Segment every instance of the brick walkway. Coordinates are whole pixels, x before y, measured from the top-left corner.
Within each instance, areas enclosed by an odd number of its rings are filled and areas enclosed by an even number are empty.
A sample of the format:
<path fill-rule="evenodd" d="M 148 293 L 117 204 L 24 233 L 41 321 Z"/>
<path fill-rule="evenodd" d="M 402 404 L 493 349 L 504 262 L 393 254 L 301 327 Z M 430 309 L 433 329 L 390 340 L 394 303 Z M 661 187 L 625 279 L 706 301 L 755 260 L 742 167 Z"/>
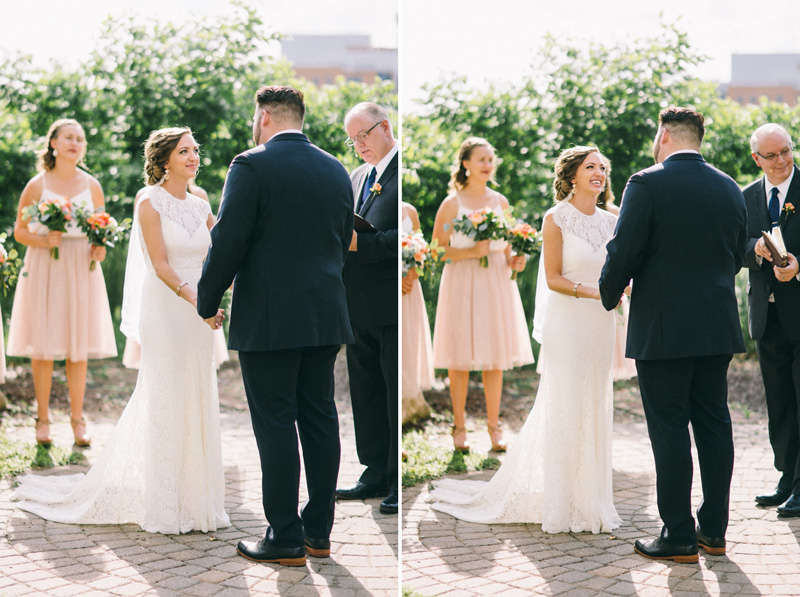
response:
<path fill-rule="evenodd" d="M 427 483 L 403 492 L 403 586 L 421 595 L 447 595 L 453 597 L 476 595 L 501 595 L 507 597 L 530 595 L 564 595 L 584 597 L 606 595 L 636 595 L 642 597 L 728 595 L 800 595 L 800 519 L 778 520 L 775 509 L 755 508 L 753 496 L 773 489 L 779 477 L 774 470 L 764 420 L 746 420 L 741 413 L 733 413 L 736 456 L 731 501 L 727 556 L 700 556 L 699 564 L 666 564 L 645 559 L 633 552 L 633 543 L 636 538 L 656 536 L 661 526 L 655 503 L 655 480 L 652 455 L 644 422 L 635 419 L 615 424 L 613 458 L 615 503 L 624 523 L 613 535 L 588 533 L 545 535 L 539 525 L 484 525 L 462 522 L 430 508 Z M 699 471 L 695 470 L 693 505 L 699 504 Z M 471 474 L 470 478 L 489 479 L 494 471 Z M 485 433 L 469 435 L 473 445 L 483 440 Z"/>
<path fill-rule="evenodd" d="M 221 416 L 226 488 L 226 507 L 233 526 L 215 533 L 192 533 L 185 535 L 162 535 L 143 532 L 137 525 L 68 525 L 49 522 L 17 509 L 10 497 L 12 482 L 0 481 L 0 595 L 44 595 L 63 596 L 206 595 L 231 596 L 264 595 L 324 595 L 347 597 L 367 595 L 398 595 L 398 517 L 379 513 L 379 499 L 338 503 L 332 537 L 332 551 L 330 559 L 308 558 L 306 568 L 253 563 L 235 554 L 238 540 L 264 536 L 266 525 L 261 504 L 261 476 L 257 450 L 248 414 L 243 408 L 224 407 Z M 347 397 L 337 393 L 342 441 L 340 485 L 356 481 L 361 471 L 355 452 L 352 416 Z M 96 459 L 116 420 L 97 420 L 89 413 L 94 446 L 85 453 L 90 461 Z M 62 416 L 53 427 L 56 444 L 67 447 L 72 440 L 67 416 Z M 33 438 L 32 426 L 7 433 L 10 437 Z M 301 500 L 305 500 L 305 481 L 301 482 Z M 76 472 L 88 467 L 69 467 Z"/>

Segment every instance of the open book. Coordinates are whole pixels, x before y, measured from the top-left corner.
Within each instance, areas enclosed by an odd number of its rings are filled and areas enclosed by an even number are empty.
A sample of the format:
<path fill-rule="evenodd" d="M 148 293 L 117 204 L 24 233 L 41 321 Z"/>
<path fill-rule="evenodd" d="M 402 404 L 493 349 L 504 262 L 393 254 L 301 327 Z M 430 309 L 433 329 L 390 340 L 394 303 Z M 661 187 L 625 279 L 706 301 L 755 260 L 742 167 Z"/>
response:
<path fill-rule="evenodd" d="M 772 265 L 776 265 L 780 267 L 786 267 L 788 264 L 788 253 L 783 240 L 781 230 L 780 228 L 776 226 L 770 232 L 762 231 L 762 235 L 766 246 L 770 252 L 772 257 Z"/>

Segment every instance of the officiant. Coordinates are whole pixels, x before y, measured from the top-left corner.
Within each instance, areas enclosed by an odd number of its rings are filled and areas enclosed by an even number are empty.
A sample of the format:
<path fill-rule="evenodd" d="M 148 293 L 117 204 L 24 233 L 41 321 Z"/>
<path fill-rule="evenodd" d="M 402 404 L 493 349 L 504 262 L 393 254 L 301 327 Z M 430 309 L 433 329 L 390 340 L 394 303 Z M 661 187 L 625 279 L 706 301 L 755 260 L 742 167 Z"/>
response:
<path fill-rule="evenodd" d="M 398 256 L 398 143 L 395 139 L 387 111 L 377 104 L 365 102 L 353 107 L 345 117 L 346 144 L 352 147 L 365 163 L 351 172 L 355 212 L 371 225 L 371 231 L 354 232 L 343 273 L 349 311 L 355 342 L 348 345 L 346 352 L 358 458 L 365 469 L 358 482 L 352 486 L 337 489 L 337 499 L 362 499 L 384 497 L 379 510 L 386 515 L 398 513 L 398 297 L 399 293 Z"/>
<path fill-rule="evenodd" d="M 756 503 L 764 508 L 778 506 L 778 515 L 782 517 L 800 517 L 800 362 L 800 266 L 795 255 L 800 254 L 800 216 L 795 215 L 795 206 L 800 205 L 800 177 L 793 162 L 793 144 L 790 134 L 780 124 L 768 123 L 755 130 L 750 140 L 752 158 L 765 175 L 743 189 L 748 215 L 748 240 L 745 265 L 749 268 L 749 332 L 755 341 L 766 396 L 769 437 L 774 455 L 774 465 L 781 475 L 774 492 L 754 497 Z M 788 265 L 780 268 L 775 264 L 762 236 L 762 231 L 769 231 L 776 227 L 780 229 L 788 254 Z"/>

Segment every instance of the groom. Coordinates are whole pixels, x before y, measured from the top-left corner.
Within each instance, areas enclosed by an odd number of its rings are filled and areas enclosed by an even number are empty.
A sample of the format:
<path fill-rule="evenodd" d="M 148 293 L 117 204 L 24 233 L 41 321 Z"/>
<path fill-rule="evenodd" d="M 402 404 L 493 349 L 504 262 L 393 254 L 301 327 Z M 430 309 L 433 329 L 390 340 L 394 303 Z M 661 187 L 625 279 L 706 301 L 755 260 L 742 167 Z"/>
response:
<path fill-rule="evenodd" d="M 257 146 L 235 157 L 227 174 L 218 220 L 211 232 L 212 241 L 198 286 L 198 312 L 204 319 L 215 313 L 224 292 L 234 282 L 229 347 L 238 352 L 262 468 L 263 507 L 269 525 L 264 539 L 258 542 L 239 541 L 238 552 L 248 560 L 303 566 L 307 554 L 321 558 L 330 555 L 329 537 L 334 519 L 334 497 L 340 454 L 337 411 L 335 406 L 333 366 L 341 344 L 352 341 L 342 271 L 353 230 L 352 193 L 348 173 L 339 161 L 310 143 L 302 131 L 305 108 L 302 93 L 290 87 L 270 86 L 257 91 L 252 135 Z M 309 499 L 298 515 L 300 466 L 297 431 L 302 444 Z"/>
<path fill-rule="evenodd" d="M 599 283 L 602 301 L 607 311 L 616 308 L 625 288 L 633 279 L 626 356 L 636 359 L 638 378 L 656 467 L 658 508 L 663 524 L 660 537 L 650 541 L 636 540 L 635 551 L 648 558 L 688 562 L 698 562 L 698 545 L 711 555 L 724 555 L 733 459 L 732 425 L 727 405 L 727 368 L 734 352 L 744 352 L 734 280 L 743 262 L 746 237 L 746 213 L 743 195 L 733 179 L 706 163 L 699 152 L 704 132 L 703 115 L 689 109 L 671 107 L 661 112 L 653 150 L 656 165 L 631 176 L 624 192 L 615 236 L 607 245 L 608 256 Z M 697 511 L 697 529 L 691 511 L 692 460 L 689 430 L 690 421 L 699 459 L 704 498 Z"/>

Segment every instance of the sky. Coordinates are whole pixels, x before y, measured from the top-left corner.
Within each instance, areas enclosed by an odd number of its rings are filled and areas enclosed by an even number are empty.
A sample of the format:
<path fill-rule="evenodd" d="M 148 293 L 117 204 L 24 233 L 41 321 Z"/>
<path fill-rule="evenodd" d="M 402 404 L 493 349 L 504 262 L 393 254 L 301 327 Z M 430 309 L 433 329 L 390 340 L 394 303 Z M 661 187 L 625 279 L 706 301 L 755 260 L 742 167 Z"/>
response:
<path fill-rule="evenodd" d="M 101 30 L 101 25 L 109 15 L 120 16 L 135 16 L 176 23 L 189 19 L 213 19 L 223 17 L 233 9 L 228 0 L 79 0 L 75 2 L 60 0 L 0 0 L 0 48 L 32 54 L 36 65 L 45 66 L 52 57 L 69 64 L 77 64 L 95 48 L 95 39 Z M 373 45 L 380 47 L 398 47 L 397 0 L 338 0 L 334 3 L 327 0 L 250 0 L 248 4 L 255 7 L 270 30 L 286 34 L 369 34 Z"/>
<path fill-rule="evenodd" d="M 731 53 L 800 53 L 800 0 L 790 0 L 650 0 L 401 0 L 401 108 L 404 112 L 419 110 L 418 100 L 425 97 L 421 89 L 423 83 L 440 81 L 445 74 L 465 75 L 472 85 L 482 85 L 485 81 L 512 82 L 531 69 L 546 34 L 612 44 L 621 41 L 658 35 L 661 20 L 675 24 L 688 35 L 690 44 L 710 59 L 694 73 L 704 79 L 722 83 L 730 82 Z"/>

